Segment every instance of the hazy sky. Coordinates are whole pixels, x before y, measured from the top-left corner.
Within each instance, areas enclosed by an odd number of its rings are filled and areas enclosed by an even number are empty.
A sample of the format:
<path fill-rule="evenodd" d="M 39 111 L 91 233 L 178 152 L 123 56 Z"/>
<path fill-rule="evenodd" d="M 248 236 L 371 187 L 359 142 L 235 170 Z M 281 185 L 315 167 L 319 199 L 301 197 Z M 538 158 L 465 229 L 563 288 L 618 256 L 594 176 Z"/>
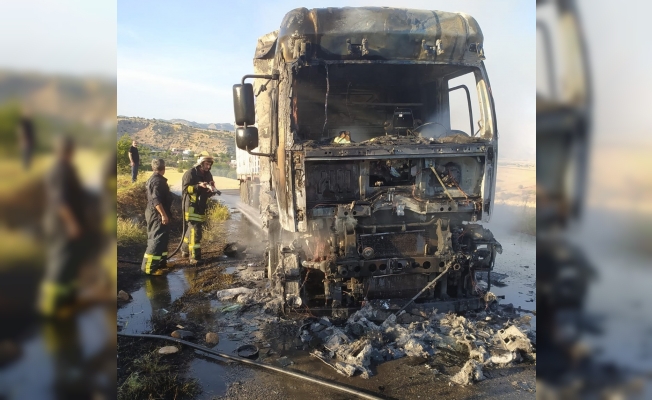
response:
<path fill-rule="evenodd" d="M 105 78 L 115 78 L 116 42 L 116 2 L 111 0 L 22 0 L 18 1 L 2 1 L 0 16 L 0 68 L 13 70 L 71 75 L 99 76 Z"/>
<path fill-rule="evenodd" d="M 253 0 L 245 1 L 122 1 L 118 1 L 118 47 L 117 51 L 118 115 L 165 119 L 179 118 L 201 122 L 233 122 L 233 112 L 231 86 L 253 70 L 252 61 L 258 37 L 279 28 L 285 12 L 298 7 L 315 8 L 353 6 L 381 6 L 466 12 L 477 19 L 485 38 L 486 64 L 496 104 L 500 136 L 500 153 L 513 159 L 533 159 L 535 154 L 536 22 L 534 3 L 520 0 L 489 2 L 484 0 L 468 1 L 441 1 L 413 0 L 391 1 L 306 1 L 284 0 L 274 2 Z"/>

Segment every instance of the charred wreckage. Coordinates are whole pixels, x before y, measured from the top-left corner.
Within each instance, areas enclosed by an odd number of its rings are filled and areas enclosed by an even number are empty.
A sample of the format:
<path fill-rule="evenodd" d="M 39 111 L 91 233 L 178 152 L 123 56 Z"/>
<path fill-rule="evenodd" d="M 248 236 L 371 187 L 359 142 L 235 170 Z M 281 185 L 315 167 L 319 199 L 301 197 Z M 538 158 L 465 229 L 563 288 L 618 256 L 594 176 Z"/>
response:
<path fill-rule="evenodd" d="M 492 95 L 484 63 L 483 35 L 475 19 L 463 13 L 366 7 L 356 8 L 296 9 L 287 13 L 279 30 L 260 37 L 254 59 L 254 74 L 244 76 L 241 83 L 233 86 L 238 169 L 242 201 L 260 212 L 268 242 L 268 274 L 290 307 L 357 307 L 370 299 L 409 299 L 424 290 L 419 301 L 445 301 L 456 311 L 484 306 L 491 281 L 479 285 L 475 272 L 492 270 L 501 246 L 489 231 L 476 222 L 490 219 L 494 194 L 497 162 L 497 126 Z M 347 141 L 336 140 L 342 132 L 349 132 Z"/>

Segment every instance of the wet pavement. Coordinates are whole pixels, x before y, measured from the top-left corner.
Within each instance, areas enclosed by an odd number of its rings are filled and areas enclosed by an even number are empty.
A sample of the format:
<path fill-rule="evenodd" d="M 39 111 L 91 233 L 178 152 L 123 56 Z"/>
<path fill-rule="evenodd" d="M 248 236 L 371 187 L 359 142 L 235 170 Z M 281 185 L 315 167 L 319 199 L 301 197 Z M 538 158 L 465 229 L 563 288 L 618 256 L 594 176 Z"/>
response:
<path fill-rule="evenodd" d="M 434 373 L 421 362 L 416 362 L 411 358 L 403 358 L 378 365 L 375 376 L 365 380 L 357 376 L 349 378 L 340 375 L 321 361 L 309 355 L 310 351 L 296 335 L 304 315 L 280 318 L 263 312 L 259 307 L 235 306 L 235 311 L 228 308 L 238 304 L 232 300 L 217 301 L 214 292 L 185 296 L 197 274 L 189 268 L 178 268 L 165 276 L 144 278 L 143 285 L 129 292 L 133 299 L 118 309 L 118 325 L 123 333 L 150 333 L 153 329 L 152 318 L 174 315 L 174 320 L 182 324 L 186 321 L 201 327 L 201 332 L 212 331 L 219 335 L 219 343 L 209 348 L 234 356 L 236 348 L 244 344 L 255 344 L 261 350 L 260 361 L 277 365 L 278 358 L 287 357 L 292 363 L 287 368 L 368 391 L 382 397 L 395 398 L 413 398 L 445 395 L 451 398 L 534 398 L 533 391 L 511 387 L 514 381 L 524 382 L 525 388 L 534 387 L 535 365 L 520 365 L 491 374 L 491 378 L 470 387 L 451 386 L 448 378 Z M 224 361 L 192 349 L 183 349 L 193 354 L 185 374 L 198 380 L 203 390 L 198 399 L 229 398 L 294 398 L 314 395 L 314 386 L 291 378 Z M 536 310 L 536 286 L 535 238 L 527 235 L 511 233 L 509 229 L 489 225 L 505 251 L 497 258 L 495 271 L 506 274 L 503 287 L 492 286 L 492 292 L 506 297 L 501 303 L 509 303 L 526 310 Z M 264 270 L 263 258 L 255 252 L 246 252 L 241 259 L 229 259 L 222 255 L 211 263 L 211 268 L 219 268 L 221 275 L 235 275 L 232 286 L 264 287 L 267 281 L 243 282 L 237 276 L 244 270 Z M 252 236 L 254 230 L 241 213 L 233 213 L 231 219 L 224 223 L 223 234 L 228 241 L 263 246 L 260 240 Z M 225 191 L 220 199 L 232 208 L 237 207 L 238 191 Z M 337 393 L 320 387 L 320 398 L 348 398 Z M 206 345 L 201 334 L 195 343 Z M 536 331 L 536 317 L 532 318 L 532 328 Z M 157 342 L 157 346 L 162 347 L 171 343 Z"/>

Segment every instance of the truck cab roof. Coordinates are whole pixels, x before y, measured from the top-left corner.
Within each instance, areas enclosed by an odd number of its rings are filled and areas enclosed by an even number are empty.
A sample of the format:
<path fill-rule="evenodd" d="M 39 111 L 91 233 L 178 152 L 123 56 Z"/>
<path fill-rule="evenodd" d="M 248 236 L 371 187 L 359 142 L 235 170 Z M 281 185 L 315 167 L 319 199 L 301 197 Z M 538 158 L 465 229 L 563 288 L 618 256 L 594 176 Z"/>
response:
<path fill-rule="evenodd" d="M 484 58 L 483 35 L 477 21 L 468 14 L 461 13 L 380 7 L 346 7 L 342 8 L 318 8 L 314 9 L 298 8 L 287 13 L 284 18 L 278 35 L 277 52 L 281 52 L 285 62 L 292 62 L 298 59 L 345 60 L 426 61 L 440 63 L 478 65 Z"/>

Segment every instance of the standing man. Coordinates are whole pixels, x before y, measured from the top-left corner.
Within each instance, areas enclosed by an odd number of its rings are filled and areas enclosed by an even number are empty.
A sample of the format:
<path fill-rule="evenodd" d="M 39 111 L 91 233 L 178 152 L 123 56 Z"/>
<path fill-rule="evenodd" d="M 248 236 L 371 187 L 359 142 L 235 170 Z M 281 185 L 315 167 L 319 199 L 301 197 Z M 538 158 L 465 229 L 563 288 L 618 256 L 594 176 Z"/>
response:
<path fill-rule="evenodd" d="M 213 178 L 210 170 L 214 161 L 207 151 L 201 153 L 197 163 L 194 167 L 185 172 L 182 178 L 182 189 L 184 196 L 188 195 L 185 205 L 184 213 L 187 227 L 182 249 L 182 257 L 189 257 L 191 264 L 196 264 L 201 258 L 201 247 L 200 243 L 202 236 L 202 227 L 205 220 L 205 215 L 208 199 L 215 194 L 221 195 L 221 192 L 215 189 Z"/>
<path fill-rule="evenodd" d="M 146 274 L 160 275 L 166 266 L 168 252 L 169 232 L 172 200 L 172 196 L 166 179 L 163 175 L 165 174 L 165 161 L 162 159 L 156 159 L 152 160 L 153 173 L 146 183 L 147 197 L 147 206 L 145 214 L 146 218 L 148 237 L 147 248 L 142 263 L 141 270 Z"/>
<path fill-rule="evenodd" d="M 32 119 L 27 108 L 23 108 L 22 114 L 18 125 L 20 144 L 24 170 L 27 171 L 30 169 L 33 154 L 35 146 L 35 136 L 33 120 Z"/>
<path fill-rule="evenodd" d="M 139 164 L 139 153 L 137 148 L 137 144 L 136 140 L 132 140 L 132 145 L 129 150 L 129 155 L 130 163 L 132 171 L 132 183 L 135 183 L 137 179 L 138 170 Z"/>
<path fill-rule="evenodd" d="M 82 264 L 85 260 L 88 252 L 86 237 L 88 226 L 85 216 L 85 194 L 72 160 L 74 152 L 74 144 L 71 138 L 63 137 L 56 142 L 56 161 L 46 177 L 45 183 L 47 202 L 45 213 L 45 228 L 47 243 L 47 261 L 45 275 L 41 284 L 41 289 L 38 307 L 41 314 L 47 317 L 56 317 L 76 303 L 79 289 L 78 278 Z"/>

